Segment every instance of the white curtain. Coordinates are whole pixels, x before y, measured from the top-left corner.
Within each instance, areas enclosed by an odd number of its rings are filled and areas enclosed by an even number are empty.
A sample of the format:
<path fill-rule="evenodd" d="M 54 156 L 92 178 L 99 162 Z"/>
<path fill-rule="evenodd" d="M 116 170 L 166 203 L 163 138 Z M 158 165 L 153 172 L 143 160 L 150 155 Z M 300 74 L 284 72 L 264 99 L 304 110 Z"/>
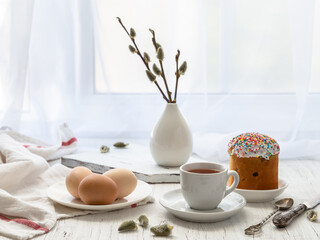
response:
<path fill-rule="evenodd" d="M 2 122 L 5 124 L 16 126 L 20 124 L 21 114 L 24 102 L 24 95 L 27 83 L 26 80 L 27 78 L 29 49 L 33 11 L 33 0 L 27 1 L 14 1 L 10 2 L 6 1 L 1 1 L 1 17 L 2 15 L 1 24 L 1 45 L 1 73 L 0 77 L 1 83 L 1 98 Z"/>
<path fill-rule="evenodd" d="M 141 60 L 129 52 L 127 47 L 130 42 L 115 17 L 121 17 L 126 26 L 136 28 L 138 44 L 154 58 L 148 28 L 152 27 L 165 50 L 165 67 L 170 77 L 170 88 L 174 89 L 174 56 L 178 47 L 181 51 L 181 60 L 188 60 L 188 70 L 179 83 L 178 103 L 194 134 L 194 152 L 207 159 L 215 161 L 227 159 L 226 145 L 233 136 L 243 131 L 257 131 L 268 134 L 280 142 L 281 158 L 317 158 L 317 149 L 320 145 L 320 66 L 320 46 L 319 1 L 310 0 L 274 1 L 233 0 L 199 1 L 153 1 L 147 0 L 129 1 L 49 0 L 45 1 L 33 0 L 1 0 L 0 27 L 0 124 L 9 126 L 24 133 L 50 141 L 54 135 L 56 127 L 63 122 L 67 122 L 79 138 L 104 137 L 118 137 L 147 138 L 153 126 L 161 114 L 165 104 L 155 86 L 148 82 Z"/>

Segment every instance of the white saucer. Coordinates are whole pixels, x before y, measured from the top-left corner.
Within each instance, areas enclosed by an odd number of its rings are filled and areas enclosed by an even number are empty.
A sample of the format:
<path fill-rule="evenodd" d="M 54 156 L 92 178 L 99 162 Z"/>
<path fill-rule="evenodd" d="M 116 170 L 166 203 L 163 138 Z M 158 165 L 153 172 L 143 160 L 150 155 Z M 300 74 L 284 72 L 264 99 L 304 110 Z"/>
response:
<path fill-rule="evenodd" d="M 246 204 L 246 200 L 242 196 L 238 194 L 233 192 L 223 199 L 216 209 L 210 210 L 202 210 L 204 211 L 199 210 L 191 209 L 188 205 L 184 199 L 180 189 L 176 189 L 178 190 L 173 190 L 168 192 L 163 195 L 159 201 L 161 205 L 165 208 L 171 213 L 177 217 L 184 220 L 194 222 L 216 222 L 224 220 L 234 215 L 240 211 Z"/>
<path fill-rule="evenodd" d="M 236 188 L 234 191 L 240 194 L 245 198 L 248 203 L 254 203 L 271 201 L 278 196 L 283 193 L 283 192 L 288 186 L 288 184 L 283 179 L 279 178 L 279 185 L 278 189 L 266 190 L 252 190 L 240 189 Z"/>
<path fill-rule="evenodd" d="M 152 191 L 151 187 L 146 183 L 142 181 L 138 180 L 137 186 L 135 190 L 131 194 L 124 198 L 117 200 L 111 204 L 105 205 L 88 205 L 84 204 L 81 200 L 74 198 L 67 190 L 64 182 L 60 182 L 53 185 L 48 188 L 47 193 L 48 197 L 54 201 L 63 205 L 70 207 L 79 209 L 92 210 L 114 210 L 123 208 L 129 206 L 138 202 L 144 199 L 150 195 Z"/>

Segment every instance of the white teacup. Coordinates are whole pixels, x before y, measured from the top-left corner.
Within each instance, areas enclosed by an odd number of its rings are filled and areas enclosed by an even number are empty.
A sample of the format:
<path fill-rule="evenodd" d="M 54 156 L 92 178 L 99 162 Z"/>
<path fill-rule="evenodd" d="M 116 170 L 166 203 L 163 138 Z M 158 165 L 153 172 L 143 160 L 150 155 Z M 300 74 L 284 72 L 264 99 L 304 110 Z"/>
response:
<path fill-rule="evenodd" d="M 222 200 L 225 197 L 233 191 L 237 186 L 239 182 L 239 175 L 234 171 L 228 171 L 228 169 L 222 165 L 217 163 L 207 162 L 198 162 L 196 163 L 189 163 L 185 164 L 180 167 L 180 181 L 182 193 L 184 198 L 191 208 L 201 210 L 207 210 L 216 208 Z M 233 176 L 234 178 L 233 184 L 229 187 L 227 187 L 227 182 L 230 176 Z M 211 172 L 209 173 L 201 173 L 200 169 L 203 172 Z M 208 170 L 214 170 L 217 172 L 210 171 Z"/>

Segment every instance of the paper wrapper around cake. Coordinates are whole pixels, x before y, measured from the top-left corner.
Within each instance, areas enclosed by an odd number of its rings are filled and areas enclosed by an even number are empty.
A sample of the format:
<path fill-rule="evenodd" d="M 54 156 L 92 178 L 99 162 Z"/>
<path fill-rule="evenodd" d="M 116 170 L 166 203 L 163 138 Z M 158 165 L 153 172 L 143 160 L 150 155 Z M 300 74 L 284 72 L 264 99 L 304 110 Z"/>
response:
<path fill-rule="evenodd" d="M 236 171 L 239 175 L 240 180 L 237 188 L 241 189 L 258 190 L 263 190 L 278 189 L 278 158 L 279 154 L 274 155 L 270 156 L 269 160 L 265 159 L 261 157 L 246 157 L 240 158 L 235 155 L 230 155 L 230 164 L 229 169 Z M 231 176 L 228 181 L 229 187 L 233 181 L 233 177 Z"/>

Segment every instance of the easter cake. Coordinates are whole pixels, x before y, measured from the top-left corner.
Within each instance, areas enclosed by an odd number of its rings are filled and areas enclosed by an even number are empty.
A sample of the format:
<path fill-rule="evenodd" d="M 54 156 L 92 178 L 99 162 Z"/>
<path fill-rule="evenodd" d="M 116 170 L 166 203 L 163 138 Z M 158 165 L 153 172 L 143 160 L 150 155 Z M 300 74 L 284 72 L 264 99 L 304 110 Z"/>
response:
<path fill-rule="evenodd" d="M 278 160 L 280 149 L 278 143 L 273 139 L 266 135 L 258 133 L 243 133 L 233 138 L 228 145 L 228 152 L 230 156 L 230 170 L 234 170 L 239 174 L 240 180 L 237 188 L 253 190 L 261 190 L 278 189 Z M 231 185 L 233 181 L 233 177 L 229 178 L 228 185 Z"/>

